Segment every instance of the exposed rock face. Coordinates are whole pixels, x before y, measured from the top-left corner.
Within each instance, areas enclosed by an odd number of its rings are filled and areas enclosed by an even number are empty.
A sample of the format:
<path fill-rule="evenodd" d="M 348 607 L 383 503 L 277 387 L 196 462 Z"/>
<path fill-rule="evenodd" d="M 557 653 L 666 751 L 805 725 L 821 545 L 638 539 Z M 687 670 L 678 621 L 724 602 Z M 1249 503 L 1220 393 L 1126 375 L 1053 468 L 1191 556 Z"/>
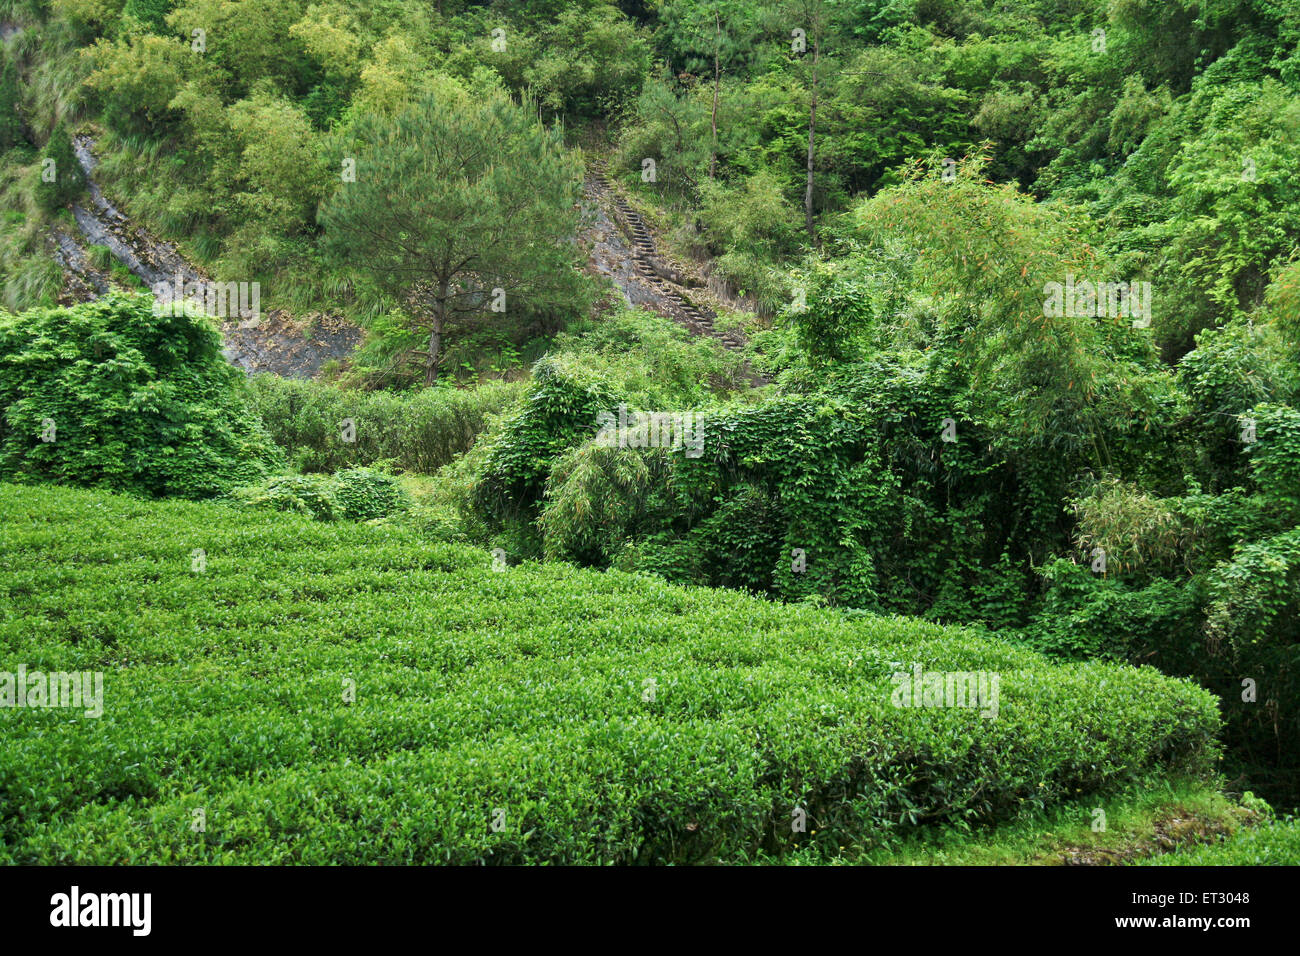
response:
<path fill-rule="evenodd" d="M 187 260 L 174 244 L 161 240 L 130 220 L 107 199 L 93 176 L 98 165 L 91 136 L 78 135 L 73 144 L 80 165 L 86 173 L 90 204 L 73 206 L 73 213 L 83 237 L 77 238 L 57 229 L 51 236 L 51 254 L 65 271 L 64 301 L 84 301 L 105 294 L 111 286 L 111 276 L 91 263 L 87 245 L 107 246 L 115 258 L 151 289 L 161 283 L 209 286 L 214 280 Z M 264 315 L 245 309 L 220 320 L 227 360 L 247 372 L 268 372 L 291 378 L 310 378 L 318 374 L 326 361 L 346 358 L 362 340 L 362 330 L 337 317 L 315 314 L 297 322 L 280 309 Z"/>
<path fill-rule="evenodd" d="M 363 336 L 361 329 L 335 316 L 315 313 L 296 321 L 283 310 L 274 310 L 262 317 L 256 327 L 232 320 L 223 323 L 226 356 L 232 363 L 248 372 L 270 372 L 288 378 L 311 378 L 316 376 L 326 361 L 344 359 L 357 347 Z"/>
<path fill-rule="evenodd" d="M 112 285 L 108 274 L 90 263 L 86 248 L 78 238 L 61 229 L 54 229 L 49 238 L 50 255 L 62 268 L 66 277 L 60 303 L 67 305 L 96 298 L 107 293 Z"/>
<path fill-rule="evenodd" d="M 210 278 L 186 261 L 172 244 L 159 240 L 140 227 L 133 225 L 105 196 L 93 178 L 98 162 L 92 151 L 93 142 L 87 135 L 74 136 L 73 146 L 79 162 L 85 172 L 92 205 L 90 209 L 74 204 L 74 216 L 84 236 L 89 243 L 108 247 L 116 258 L 124 264 L 149 287 L 162 282 L 174 283 L 178 276 L 186 283 L 208 282 Z"/>
<path fill-rule="evenodd" d="M 644 221 L 612 187 L 598 167 L 587 179 L 588 225 L 584 233 L 592 270 L 613 280 L 629 306 L 645 307 L 679 323 L 694 334 L 712 337 L 729 350 L 740 352 L 747 343 L 740 331 L 719 331 L 714 324 L 716 313 L 698 298 L 707 281 L 661 256 Z M 86 175 L 90 202 L 72 209 L 82 237 L 57 230 L 50 237 L 51 256 L 65 269 L 64 301 L 84 301 L 105 294 L 112 285 L 112 275 L 94 265 L 87 246 L 102 245 L 147 286 L 213 283 L 213 278 L 187 260 L 175 245 L 160 239 L 133 222 L 106 197 L 94 177 L 98 164 L 92 136 L 74 136 L 74 151 Z M 360 329 L 337 317 L 317 314 L 296 320 L 280 309 L 264 314 L 243 313 L 221 320 L 226 356 L 231 363 L 248 372 L 269 372 L 292 378 L 313 378 L 327 361 L 347 358 L 364 337 Z"/>

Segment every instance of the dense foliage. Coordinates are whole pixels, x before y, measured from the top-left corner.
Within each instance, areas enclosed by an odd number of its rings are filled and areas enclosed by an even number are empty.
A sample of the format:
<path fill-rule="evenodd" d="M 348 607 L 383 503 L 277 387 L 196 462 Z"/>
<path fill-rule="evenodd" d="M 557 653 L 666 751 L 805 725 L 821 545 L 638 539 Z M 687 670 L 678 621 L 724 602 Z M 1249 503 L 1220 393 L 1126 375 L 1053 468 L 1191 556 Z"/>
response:
<path fill-rule="evenodd" d="M 558 130 L 544 130 L 531 110 L 521 108 L 502 94 L 478 103 L 465 96 L 432 95 L 391 119 L 377 114 L 358 121 L 342 164 L 353 164 L 352 174 L 319 210 L 328 252 L 379 293 L 403 304 L 410 319 L 395 328 L 414 338 L 404 351 L 395 347 L 394 363 L 417 359 L 426 387 L 434 384 L 444 363 L 443 341 L 463 324 L 510 312 L 546 316 L 580 308 L 583 287 L 575 245 L 578 165 L 564 147 Z"/>
<path fill-rule="evenodd" d="M 261 477 L 280 462 L 280 454 L 244 401 L 242 375 L 223 359 L 219 331 L 197 310 L 173 315 L 154 309 L 150 296 L 115 295 L 70 308 L 40 310 L 0 319 L 0 476 L 9 481 L 53 481 L 161 496 L 207 497 Z"/>
<path fill-rule="evenodd" d="M 309 475 L 278 475 L 255 484 L 235 489 L 229 497 L 237 504 L 251 509 L 296 512 L 322 521 L 345 520 L 365 521 L 386 518 L 409 509 L 409 498 L 397 480 L 384 473 L 365 468 L 355 468 L 341 471 L 331 476 Z"/>
<path fill-rule="evenodd" d="M 94 719 L 66 709 L 7 708 L 0 762 L 0 859 L 8 862 L 569 863 L 740 862 L 802 848 L 830 858 L 880 845 L 912 828 L 945 822 L 968 829 L 1083 795 L 1092 797 L 1148 771 L 1208 772 L 1215 755 L 1216 708 L 1211 695 L 1151 670 L 1104 664 L 1058 665 L 1006 642 L 896 619 L 844 620 L 831 612 L 783 607 L 732 592 L 680 588 L 646 576 L 592 573 L 550 563 L 503 568 L 481 549 L 429 544 L 404 527 L 320 523 L 290 515 L 252 515 L 209 503 L 154 502 L 68 489 L 0 486 L 6 557 L 0 579 L 12 612 L 0 623 L 0 648 L 35 671 L 103 670 L 103 715 Z M 971 709 L 893 706 L 898 663 L 1000 674 L 997 720 Z M 789 825 L 795 807 L 807 813 L 806 833 Z"/>
<path fill-rule="evenodd" d="M 437 388 L 411 393 L 346 390 L 310 381 L 288 380 L 269 375 L 256 375 L 249 379 L 251 408 L 260 417 L 269 434 L 297 469 L 306 472 L 333 472 L 351 465 L 369 465 L 385 462 L 410 471 L 431 474 L 469 450 L 490 419 L 508 409 L 522 394 L 523 383 L 487 382 L 474 389 Z"/>
<path fill-rule="evenodd" d="M 506 551 L 661 573 L 674 580 L 744 588 L 788 600 L 813 599 L 870 611 L 914 614 L 1014 631 L 1040 648 L 1071 657 L 1105 656 L 1157 663 L 1171 672 L 1194 676 L 1223 695 L 1234 749 L 1273 798 L 1293 791 L 1300 743 L 1300 676 L 1294 664 L 1300 596 L 1296 565 L 1295 461 L 1300 454 L 1293 277 L 1285 270 L 1249 317 L 1202 333 L 1176 366 L 1162 362 L 1145 305 L 1134 299 L 1135 315 L 1048 311 L 1046 289 L 1076 276 L 1117 283 L 1123 274 L 1071 208 L 1041 203 L 987 179 L 988 156 L 980 154 L 948 168 L 934 157 L 904 170 L 901 182 L 856 205 L 848 218 L 855 226 L 797 275 L 804 294 L 764 345 L 782 393 L 745 410 L 670 394 L 667 406 L 630 394 L 617 369 L 593 378 L 581 361 L 538 365 L 528 401 L 492 442 L 473 500 Z M 597 418 L 622 403 L 637 411 L 698 409 L 705 451 L 695 458 L 680 448 L 604 447 Z"/>
<path fill-rule="evenodd" d="M 142 796 L 159 835 L 205 780 L 236 776 L 229 805 L 253 822 L 229 843 L 154 836 L 153 851 L 191 860 L 291 853 L 297 836 L 320 838 L 320 859 L 423 859 L 435 843 L 459 860 L 734 860 L 786 851 L 763 832 L 798 793 L 822 801 L 829 839 L 867 846 L 904 818 L 998 820 L 1033 778 L 1054 794 L 1084 733 L 1064 689 L 1100 715 L 1099 766 L 1147 767 L 1169 735 L 1200 739 L 1161 703 L 1188 690 L 1139 668 L 1192 679 L 1219 699 L 1231 785 L 1300 808 L 1300 5 L 1272 0 L 441 0 L 0 0 L 18 28 L 0 56 L 0 292 L 11 315 L 0 322 L 0 480 L 90 485 L 156 496 L 229 496 L 227 511 L 98 503 L 189 536 L 197 514 L 284 554 L 241 553 L 271 580 L 247 616 L 195 578 L 201 623 L 263 647 L 248 621 L 305 629 L 332 613 L 382 657 L 383 680 L 409 679 L 443 701 L 378 705 L 366 741 L 277 724 L 263 750 L 310 756 L 298 776 L 257 776 L 245 752 L 194 770 L 89 792 L 56 780 L 30 820 L 12 824 L 17 859 L 51 860 L 62 835 L 103 837 L 105 858 L 131 857 L 132 809 L 101 794 Z M 343 313 L 367 329 L 335 384 L 236 379 L 210 322 L 149 314 L 146 298 L 54 308 L 81 296 L 51 257 L 76 235 L 82 136 L 94 140 L 97 182 L 119 207 L 215 276 L 262 282 L 268 307 Z M 884 653 L 1009 662 L 1056 684 L 982 745 L 847 699 L 837 655 L 868 631 Z M 687 334 L 619 245 L 649 241 L 616 215 L 608 189 L 651 230 L 663 266 L 747 343 Z M 640 655 L 684 668 L 684 688 L 716 666 L 724 697 L 655 725 L 618 696 Z M 465 808 L 427 807 L 414 831 L 338 847 L 366 799 L 394 810 L 418 785 L 385 783 L 394 773 L 465 797 Z M 465 835 L 479 785 L 509 787 L 537 842 Z M 289 581 L 290 534 L 326 547 L 329 572 L 302 586 Z M 502 721 L 490 738 L 457 738 L 465 709 L 491 697 Z M 474 754 L 546 785 L 475 783 Z M 417 718 L 446 732 L 427 764 L 405 745 Z M 824 736 L 780 729 L 785 719 L 818 723 L 813 701 L 845 721 Z M 214 692 L 204 730 L 230 705 L 255 750 L 255 714 Z M 694 423 L 686 440 L 638 430 L 639 415 Z M 352 650 L 310 631 L 336 682 Z M 683 739 L 714 761 L 690 766 L 650 749 Z M 779 703 L 760 709 L 738 671 L 753 665 Z M 1079 675 L 1106 676 L 1151 700 L 1120 702 Z M 1293 853 L 1283 826 L 1275 843 L 1219 858 Z M 285 821 L 256 816 L 262 799 L 286 800 Z M 670 584 L 738 589 L 767 599 L 674 589 Z M 403 573 L 389 607 L 369 589 Z M 707 609 L 669 620 L 689 593 Z M 1000 635 L 988 645 L 947 624 Z M 315 794 L 342 808 L 313 816 Z M 524 595 L 541 630 L 527 637 Z M 733 622 L 758 620 L 752 643 Z M 419 627 L 446 639 L 412 644 Z M 417 585 L 451 597 L 420 601 Z"/>

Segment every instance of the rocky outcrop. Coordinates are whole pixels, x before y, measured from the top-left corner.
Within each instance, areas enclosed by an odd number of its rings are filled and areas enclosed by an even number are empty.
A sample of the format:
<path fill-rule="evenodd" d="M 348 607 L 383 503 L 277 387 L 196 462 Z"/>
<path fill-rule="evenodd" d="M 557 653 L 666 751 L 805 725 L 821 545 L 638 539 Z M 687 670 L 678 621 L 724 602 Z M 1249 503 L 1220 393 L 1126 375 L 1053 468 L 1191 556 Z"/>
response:
<path fill-rule="evenodd" d="M 162 240 L 135 224 L 106 197 L 94 177 L 98 165 L 93 138 L 84 134 L 74 137 L 73 145 L 79 164 L 86 174 L 89 203 L 73 205 L 73 214 L 83 236 L 79 240 L 57 229 L 51 237 L 51 253 L 65 270 L 65 297 L 84 300 L 104 295 L 110 287 L 110 276 L 90 263 L 86 245 L 106 246 L 115 258 L 151 289 L 164 282 L 172 289 L 179 284 L 209 286 L 213 279 L 186 259 L 174 244 Z M 229 316 L 220 319 L 226 359 L 247 372 L 268 372 L 291 378 L 311 378 L 318 374 L 327 361 L 346 358 L 364 337 L 360 329 L 337 317 L 318 314 L 296 320 L 280 309 L 266 314 L 238 305 Z"/>

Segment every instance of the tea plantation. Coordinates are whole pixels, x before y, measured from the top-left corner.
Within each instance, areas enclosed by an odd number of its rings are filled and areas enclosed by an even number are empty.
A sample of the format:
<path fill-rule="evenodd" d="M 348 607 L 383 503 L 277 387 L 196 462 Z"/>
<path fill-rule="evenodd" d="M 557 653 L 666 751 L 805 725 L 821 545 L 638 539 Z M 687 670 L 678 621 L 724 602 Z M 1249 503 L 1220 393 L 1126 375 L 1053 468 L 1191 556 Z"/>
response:
<path fill-rule="evenodd" d="M 929 824 L 984 826 L 1154 774 L 1209 774 L 1217 759 L 1218 704 L 1210 693 L 1150 669 L 1097 663 L 1053 664 L 1032 651 L 954 628 L 776 604 L 735 592 L 675 586 L 647 576 L 538 563 L 496 568 L 487 551 L 426 541 L 411 526 L 317 522 L 298 515 L 252 512 L 216 503 L 148 501 L 96 491 L 2 485 L 0 500 L 0 671 L 103 671 L 103 717 L 64 708 L 0 707 L 0 863 L 596 863 L 745 862 L 797 852 L 832 859 L 882 845 Z M 891 674 L 919 662 L 928 670 L 991 671 L 1000 675 L 1000 705 L 995 719 L 963 707 L 895 708 Z M 805 833 L 791 826 L 797 810 L 806 815 Z"/>

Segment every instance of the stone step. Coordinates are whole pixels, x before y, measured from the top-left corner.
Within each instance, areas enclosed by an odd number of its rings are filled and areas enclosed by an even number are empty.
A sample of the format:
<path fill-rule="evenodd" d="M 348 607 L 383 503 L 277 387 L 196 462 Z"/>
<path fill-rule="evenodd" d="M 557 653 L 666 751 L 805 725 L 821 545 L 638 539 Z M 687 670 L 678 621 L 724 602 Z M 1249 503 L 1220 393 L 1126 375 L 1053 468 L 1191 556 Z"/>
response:
<path fill-rule="evenodd" d="M 652 262 L 657 253 L 653 235 L 642 218 L 621 195 L 615 192 L 606 174 L 607 166 L 603 160 L 593 164 L 590 180 L 607 196 L 629 233 L 632 269 L 648 286 L 661 296 L 675 320 L 698 334 L 707 335 L 731 352 L 743 352 L 747 343 L 744 337 L 735 332 L 719 333 L 714 325 L 715 314 L 710 310 L 697 307 L 687 302 L 673 284 L 657 272 Z"/>

